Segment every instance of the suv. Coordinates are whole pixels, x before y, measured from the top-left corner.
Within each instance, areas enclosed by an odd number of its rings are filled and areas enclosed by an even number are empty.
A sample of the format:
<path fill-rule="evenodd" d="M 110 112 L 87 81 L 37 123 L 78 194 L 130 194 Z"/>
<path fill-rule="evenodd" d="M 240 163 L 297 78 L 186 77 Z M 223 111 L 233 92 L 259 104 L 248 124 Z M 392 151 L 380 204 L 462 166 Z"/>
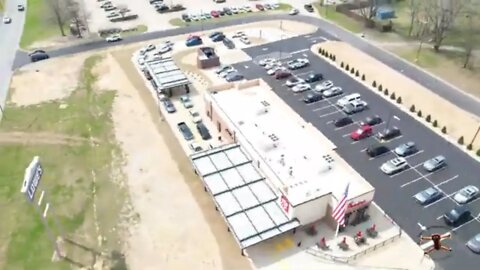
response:
<path fill-rule="evenodd" d="M 409 166 L 405 158 L 401 157 L 399 157 L 390 160 L 381 165 L 380 169 L 386 174 L 388 175 L 392 175 L 397 173 L 405 169 Z"/>
<path fill-rule="evenodd" d="M 47 53 L 43 52 L 35 52 L 31 54 L 30 55 L 31 61 L 34 62 L 35 62 L 47 59 L 49 58 L 49 55 Z"/>
<path fill-rule="evenodd" d="M 340 106 L 341 108 L 350 103 L 357 100 L 360 100 L 361 96 L 359 95 L 361 94 L 355 93 L 348 95 L 338 100 L 336 104 L 339 108 Z"/>
<path fill-rule="evenodd" d="M 417 152 L 418 150 L 415 143 L 412 141 L 405 143 L 400 145 L 395 148 L 394 152 L 399 156 L 405 157 L 413 154 Z"/>
<path fill-rule="evenodd" d="M 189 141 L 194 139 L 193 133 L 192 133 L 190 129 L 186 124 L 185 122 L 181 122 L 177 124 L 177 126 L 180 132 L 184 138 L 185 140 Z"/>
<path fill-rule="evenodd" d="M 189 109 L 193 107 L 193 104 L 189 96 L 188 95 L 184 95 L 180 97 L 180 100 L 183 105 L 186 109 Z"/>
<path fill-rule="evenodd" d="M 308 75 L 305 79 L 306 82 L 311 83 L 323 80 L 323 74 L 319 73 L 312 73 Z"/>
<path fill-rule="evenodd" d="M 443 215 L 443 218 L 446 224 L 452 226 L 458 226 L 467 221 L 471 218 L 471 212 L 467 206 L 463 205 L 462 206 L 458 206 Z"/>
<path fill-rule="evenodd" d="M 368 147 L 366 151 L 367 155 L 373 158 L 384 154 L 390 151 L 390 150 L 386 145 L 382 144 L 376 144 Z"/>
<path fill-rule="evenodd" d="M 309 65 L 309 60 L 305 58 L 301 58 L 293 60 L 287 62 L 287 66 L 290 70 L 294 70 L 299 69 L 305 67 Z"/>
<path fill-rule="evenodd" d="M 423 167 L 426 171 L 431 172 L 432 172 L 446 166 L 446 159 L 444 156 L 440 155 L 438 156 L 437 156 L 424 162 Z"/>
<path fill-rule="evenodd" d="M 201 122 L 196 124 L 197 131 L 199 132 L 203 140 L 208 140 L 212 138 L 208 129 L 205 125 L 205 124 Z"/>
<path fill-rule="evenodd" d="M 355 100 L 345 105 L 342 109 L 346 114 L 353 114 L 365 110 L 367 107 L 368 106 L 366 102 L 362 100 Z"/>
<path fill-rule="evenodd" d="M 304 96 L 303 101 L 308 104 L 311 103 L 313 103 L 322 100 L 323 97 L 322 96 L 320 93 L 315 93 L 317 92 L 310 91 L 309 93 Z"/>

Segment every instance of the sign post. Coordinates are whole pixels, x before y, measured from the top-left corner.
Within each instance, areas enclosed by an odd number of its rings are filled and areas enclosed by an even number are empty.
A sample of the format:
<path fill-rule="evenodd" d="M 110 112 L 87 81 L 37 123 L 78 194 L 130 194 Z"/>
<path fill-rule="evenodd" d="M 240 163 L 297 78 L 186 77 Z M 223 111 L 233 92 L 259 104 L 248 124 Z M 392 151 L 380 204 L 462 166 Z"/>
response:
<path fill-rule="evenodd" d="M 46 199 L 46 193 L 43 189 L 37 203 L 35 203 L 35 197 L 44 171 L 38 156 L 35 156 L 25 171 L 21 192 L 25 194 L 27 201 L 28 202 L 33 205 L 43 223 L 53 247 L 54 251 L 54 255 L 52 260 L 56 260 L 60 259 L 64 256 L 61 252 L 59 244 L 55 235 L 53 231 L 50 227 L 47 217 L 49 211 L 52 212 L 53 210 L 52 206 Z M 58 221 L 54 217 L 55 224 L 60 228 Z M 61 235 L 58 240 L 62 240 Z"/>

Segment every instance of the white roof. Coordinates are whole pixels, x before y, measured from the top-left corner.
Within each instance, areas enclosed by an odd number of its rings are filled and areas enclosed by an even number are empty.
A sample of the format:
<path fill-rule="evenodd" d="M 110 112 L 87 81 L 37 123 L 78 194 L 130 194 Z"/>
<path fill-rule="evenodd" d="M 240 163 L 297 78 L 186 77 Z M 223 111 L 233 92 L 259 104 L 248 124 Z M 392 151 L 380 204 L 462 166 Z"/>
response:
<path fill-rule="evenodd" d="M 144 63 L 149 71 L 160 89 L 167 89 L 179 86 L 187 85 L 190 83 L 188 79 L 181 69 L 176 65 L 172 58 L 168 57 L 169 58 L 156 59 L 152 60 L 148 60 Z"/>
<path fill-rule="evenodd" d="M 334 151 L 336 146 L 309 124 L 305 122 L 268 89 L 260 85 L 239 90 L 234 88 L 210 93 L 210 97 L 214 102 L 217 111 L 224 114 L 223 118 L 230 119 L 229 129 L 236 134 L 237 141 L 256 159 L 255 155 L 265 162 L 260 168 L 270 176 L 265 170 L 269 170 L 276 176 L 268 178 L 278 189 L 285 193 L 292 205 L 297 205 L 332 192 L 338 199 L 344 191 L 347 183 L 350 183 L 349 194 L 352 198 L 370 191 L 373 187 L 343 161 Z"/>
<path fill-rule="evenodd" d="M 252 245 L 299 226 L 298 219 L 289 220 L 285 213 L 281 210 L 277 194 L 269 187 L 265 179 L 254 166 L 249 158 L 239 144 L 229 144 L 197 153 L 190 156 L 193 165 L 197 173 L 202 179 L 206 188 L 211 194 L 219 210 L 225 218 L 239 245 L 244 248 Z"/>

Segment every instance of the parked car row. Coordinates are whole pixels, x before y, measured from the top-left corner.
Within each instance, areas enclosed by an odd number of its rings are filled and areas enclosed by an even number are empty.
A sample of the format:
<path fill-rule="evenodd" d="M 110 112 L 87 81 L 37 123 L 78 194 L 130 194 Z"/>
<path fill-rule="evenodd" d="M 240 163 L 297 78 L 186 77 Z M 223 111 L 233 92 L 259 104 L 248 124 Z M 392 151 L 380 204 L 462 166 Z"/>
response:
<path fill-rule="evenodd" d="M 213 10 L 209 11 L 211 12 L 203 11 L 195 13 L 185 13 L 181 15 L 182 20 L 186 22 L 207 20 L 214 18 L 219 18 L 225 16 L 230 16 L 238 14 L 254 12 L 254 8 L 250 5 L 245 5 L 241 6 L 224 7 L 223 9 Z M 255 7 L 258 11 L 275 10 L 281 6 L 277 3 L 273 3 L 271 4 L 256 4 Z"/>
<path fill-rule="evenodd" d="M 224 78 L 227 82 L 231 82 L 243 80 L 244 78 L 244 76 L 240 73 L 236 69 L 231 66 L 223 66 L 218 69 L 215 72 L 219 77 Z"/>
<path fill-rule="evenodd" d="M 172 12 L 181 11 L 186 9 L 183 5 L 179 4 L 175 4 L 168 6 L 170 5 L 165 4 L 163 0 L 149 0 L 149 2 L 156 11 L 160 13 Z"/>

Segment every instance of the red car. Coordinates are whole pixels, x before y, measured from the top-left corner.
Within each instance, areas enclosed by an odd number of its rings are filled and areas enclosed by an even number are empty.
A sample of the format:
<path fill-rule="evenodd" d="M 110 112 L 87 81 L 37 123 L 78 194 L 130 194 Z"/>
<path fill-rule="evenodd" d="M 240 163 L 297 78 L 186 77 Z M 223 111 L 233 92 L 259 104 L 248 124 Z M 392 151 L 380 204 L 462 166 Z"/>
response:
<path fill-rule="evenodd" d="M 218 12 L 214 10 L 212 10 L 210 14 L 211 14 L 212 17 L 217 18 L 220 16 Z"/>
<path fill-rule="evenodd" d="M 283 79 L 287 78 L 291 76 L 291 73 L 289 71 L 285 70 L 280 70 L 276 71 L 275 75 L 275 79 Z"/>
<path fill-rule="evenodd" d="M 256 4 L 255 7 L 260 11 L 264 11 L 265 8 L 264 7 L 262 4 Z"/>
<path fill-rule="evenodd" d="M 372 127 L 368 125 L 364 125 L 355 131 L 351 133 L 351 139 L 355 140 L 356 141 L 366 138 L 372 135 L 373 133 Z"/>

